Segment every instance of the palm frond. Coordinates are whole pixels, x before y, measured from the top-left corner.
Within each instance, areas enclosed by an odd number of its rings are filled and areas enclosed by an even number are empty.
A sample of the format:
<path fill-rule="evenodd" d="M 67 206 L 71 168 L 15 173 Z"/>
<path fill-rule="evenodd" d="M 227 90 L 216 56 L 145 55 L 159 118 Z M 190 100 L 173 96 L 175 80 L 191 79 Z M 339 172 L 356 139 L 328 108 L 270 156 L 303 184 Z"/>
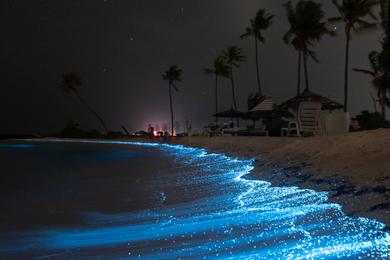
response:
<path fill-rule="evenodd" d="M 333 17 L 326 19 L 329 21 L 327 22 L 334 23 L 339 23 L 344 21 L 345 20 L 341 17 Z"/>
<path fill-rule="evenodd" d="M 82 80 L 80 76 L 76 73 L 73 72 L 69 72 L 71 73 L 63 74 L 62 79 L 62 84 L 59 86 L 67 93 L 69 93 L 77 91 L 81 86 L 82 84 Z"/>
<path fill-rule="evenodd" d="M 240 36 L 241 39 L 248 38 L 246 37 L 252 36 L 253 32 L 252 32 L 251 28 L 247 27 L 249 28 L 246 28 L 246 32 Z"/>
<path fill-rule="evenodd" d="M 210 69 L 206 68 L 203 69 L 204 74 L 215 74 L 215 70 Z"/>
<path fill-rule="evenodd" d="M 162 75 L 162 79 L 169 82 L 169 84 L 173 86 L 175 89 L 176 91 L 177 87 L 175 86 L 175 82 L 180 82 L 181 80 L 181 76 L 183 72 L 177 65 L 171 65 L 168 70 Z"/>
<path fill-rule="evenodd" d="M 307 49 L 306 50 L 306 55 L 310 57 L 311 59 L 317 63 L 320 63 L 319 59 L 317 58 L 316 54 L 313 50 Z"/>
<path fill-rule="evenodd" d="M 284 5 L 290 27 L 288 31 L 284 35 L 283 39 L 286 44 L 292 44 L 296 50 L 303 51 L 306 46 L 313 46 L 315 42 L 320 41 L 324 35 L 328 35 L 332 36 L 336 34 L 327 27 L 324 16 L 325 16 L 321 3 L 316 3 L 312 1 L 305 1 L 301 0 L 293 8 L 291 0 Z M 312 58 L 316 59 L 314 54 Z"/>
<path fill-rule="evenodd" d="M 223 55 L 225 60 L 228 64 L 236 66 L 238 62 L 245 62 L 246 60 L 246 56 L 242 53 L 242 49 L 236 46 L 231 46 L 225 51 L 223 51 Z"/>
<path fill-rule="evenodd" d="M 377 23 L 371 23 L 361 19 L 357 19 L 355 22 L 356 25 L 353 26 L 355 32 L 359 32 L 358 33 L 363 31 L 374 30 L 377 28 Z"/>
<path fill-rule="evenodd" d="M 265 31 L 272 25 L 273 21 L 274 15 L 270 14 L 267 10 L 263 9 L 259 9 L 256 14 L 255 18 L 250 20 L 250 26 L 246 28 L 245 33 L 241 35 L 241 39 L 248 38 L 246 37 L 252 36 L 254 37 L 261 42 L 264 42 L 264 37 L 262 33 Z"/>
<path fill-rule="evenodd" d="M 288 32 L 284 34 L 283 39 L 283 40 L 285 44 L 289 44 L 292 36 L 292 34 L 289 30 Z"/>
<path fill-rule="evenodd" d="M 362 19 L 368 16 L 375 21 L 377 18 L 372 9 L 379 3 L 375 0 L 351 0 L 347 1 L 343 0 L 340 4 L 338 0 L 332 0 L 332 2 L 336 7 L 340 15 L 338 19 L 333 20 L 334 22 L 338 22 L 342 20 L 345 22 L 347 27 L 353 29 L 353 31 L 359 32 L 364 30 L 371 29 L 374 27 L 375 22 L 368 22 Z M 331 17 L 328 21 L 332 21 Z"/>
<path fill-rule="evenodd" d="M 339 11 L 340 12 L 342 12 L 343 9 L 341 4 L 337 3 L 340 1 L 336 0 L 332 0 L 333 6 L 334 4 Z"/>
<path fill-rule="evenodd" d="M 358 69 L 354 68 L 353 71 L 358 72 L 369 75 L 373 77 L 375 76 L 375 73 L 373 71 L 362 69 Z"/>

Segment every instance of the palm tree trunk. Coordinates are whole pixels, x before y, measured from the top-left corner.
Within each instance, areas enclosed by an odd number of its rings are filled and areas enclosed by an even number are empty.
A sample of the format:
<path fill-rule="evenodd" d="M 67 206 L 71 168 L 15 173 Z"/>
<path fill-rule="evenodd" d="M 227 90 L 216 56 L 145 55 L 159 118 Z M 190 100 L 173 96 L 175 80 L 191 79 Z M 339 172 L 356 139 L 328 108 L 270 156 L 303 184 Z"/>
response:
<path fill-rule="evenodd" d="M 74 95 L 78 98 L 81 103 L 95 116 L 101 124 L 103 128 L 106 133 L 107 134 L 108 134 L 108 130 L 104 121 L 98 114 L 97 112 L 92 109 L 89 105 L 76 90 L 73 90 Z"/>
<path fill-rule="evenodd" d="M 387 40 L 389 40 L 390 34 L 390 3 L 387 4 L 387 9 L 386 11 L 382 10 L 387 13 L 385 15 L 387 20 L 386 29 L 386 34 Z"/>
<path fill-rule="evenodd" d="M 169 93 L 170 105 L 171 121 L 171 136 L 175 135 L 174 134 L 174 113 L 173 109 L 172 94 L 172 86 L 170 82 L 169 84 Z"/>
<path fill-rule="evenodd" d="M 347 112 L 348 110 L 348 95 L 349 69 L 349 61 L 350 43 L 350 35 L 351 27 L 347 25 L 346 34 L 346 42 L 345 61 L 344 82 L 344 112 Z"/>
<path fill-rule="evenodd" d="M 232 90 L 232 94 L 234 109 L 237 110 L 237 105 L 235 91 L 234 77 L 233 74 L 233 68 L 231 67 L 230 71 L 230 75 Z M 231 66 L 233 66 L 232 64 Z"/>
<path fill-rule="evenodd" d="M 381 98 L 381 112 L 384 118 L 385 120 L 386 118 L 386 99 L 385 101 L 386 96 L 385 93 L 382 93 Z"/>
<path fill-rule="evenodd" d="M 297 77 L 297 96 L 301 95 L 300 94 L 301 77 L 301 71 L 302 55 L 301 51 L 298 51 L 298 69 L 297 74 L 298 72 Z"/>
<path fill-rule="evenodd" d="M 375 113 L 379 112 L 378 111 L 377 106 L 377 99 L 373 96 L 371 92 L 370 91 L 370 96 L 373 102 L 373 105 Z"/>
<path fill-rule="evenodd" d="M 231 63 L 230 67 L 231 65 L 230 72 L 230 76 L 232 88 L 233 103 L 234 107 L 235 110 L 238 111 L 235 92 L 235 87 L 233 73 L 233 66 Z M 238 127 L 239 125 L 239 121 L 238 117 L 236 121 L 237 125 Z"/>
<path fill-rule="evenodd" d="M 218 74 L 216 74 L 215 77 L 215 112 L 217 115 L 218 111 L 218 106 L 219 108 L 218 101 Z M 218 117 L 215 117 L 215 121 L 217 125 L 218 123 Z"/>
<path fill-rule="evenodd" d="M 307 51 L 305 47 L 303 54 L 304 71 L 305 79 L 305 91 L 308 91 L 309 89 L 309 81 L 308 77 L 307 60 Z"/>
<path fill-rule="evenodd" d="M 255 37 L 255 51 L 256 69 L 257 80 L 258 88 L 258 93 L 261 98 L 262 95 L 262 91 L 260 78 L 260 74 L 259 57 L 259 50 L 258 46 L 257 33 Z"/>
<path fill-rule="evenodd" d="M 382 114 L 385 119 L 386 119 L 386 106 L 383 102 L 382 107 Z"/>

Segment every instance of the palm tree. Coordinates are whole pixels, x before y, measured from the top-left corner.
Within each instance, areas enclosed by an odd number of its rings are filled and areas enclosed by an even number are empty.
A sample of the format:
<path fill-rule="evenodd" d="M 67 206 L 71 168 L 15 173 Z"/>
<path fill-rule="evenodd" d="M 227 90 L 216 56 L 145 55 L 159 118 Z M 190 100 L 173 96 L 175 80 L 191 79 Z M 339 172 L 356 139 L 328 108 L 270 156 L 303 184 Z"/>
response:
<path fill-rule="evenodd" d="M 305 90 L 309 90 L 309 82 L 307 66 L 307 59 L 308 57 L 318 63 L 319 62 L 314 51 L 309 48 L 313 46 L 315 42 L 319 42 L 324 35 L 334 35 L 334 33 L 328 29 L 325 22 L 323 22 L 324 16 L 324 12 L 322 9 L 322 4 L 311 1 L 299 1 L 294 9 L 290 0 L 284 6 L 286 10 L 290 28 L 284 36 L 284 43 L 293 45 L 298 54 L 297 88 L 297 95 L 300 95 L 301 73 L 302 59 L 303 61 L 305 80 Z"/>
<path fill-rule="evenodd" d="M 225 61 L 229 66 L 229 75 L 231 82 L 232 90 L 232 94 L 234 109 L 238 110 L 237 102 L 235 92 L 235 87 L 233 69 L 234 67 L 238 68 L 240 67 L 239 63 L 241 62 L 245 62 L 246 61 L 246 57 L 242 53 L 242 49 L 236 46 L 231 46 L 225 51 L 223 51 L 223 57 Z"/>
<path fill-rule="evenodd" d="M 215 75 L 215 112 L 217 115 L 219 106 L 218 103 L 218 83 L 219 77 L 229 78 L 230 76 L 230 71 L 229 67 L 221 56 L 219 56 L 214 60 L 212 68 L 207 68 L 203 69 L 203 72 L 208 75 L 212 74 Z M 215 118 L 216 122 L 217 124 L 218 122 L 218 117 Z"/>
<path fill-rule="evenodd" d="M 179 82 L 181 81 L 181 76 L 183 72 L 178 66 L 174 65 L 173 65 L 169 67 L 169 68 L 162 76 L 162 80 L 168 81 L 170 106 L 171 120 L 171 134 L 173 137 L 174 133 L 174 114 L 172 98 L 172 87 L 175 91 L 179 91 L 176 85 L 175 84 L 176 81 Z"/>
<path fill-rule="evenodd" d="M 381 107 L 381 112 L 384 118 L 386 117 L 386 105 L 390 106 L 390 78 L 387 76 L 380 63 L 380 53 L 373 51 L 368 56 L 370 64 L 371 70 L 361 69 L 354 69 L 354 71 L 360 72 L 372 76 L 372 83 L 376 90 L 379 103 Z"/>
<path fill-rule="evenodd" d="M 382 20 L 381 26 L 384 28 L 386 32 L 386 36 L 389 37 L 390 35 L 390 25 L 389 21 L 390 9 L 390 4 L 389 0 L 379 0 L 380 5 L 381 9 L 380 15 Z"/>
<path fill-rule="evenodd" d="M 241 35 L 241 39 L 243 39 L 249 37 L 253 37 L 253 38 L 255 42 L 255 49 L 256 69 L 257 76 L 258 92 L 259 96 L 262 96 L 262 92 L 260 76 L 259 55 L 259 50 L 258 43 L 264 43 L 265 41 L 262 32 L 268 29 L 272 23 L 273 15 L 269 13 L 264 9 L 260 9 L 257 13 L 255 19 L 251 19 L 250 22 L 250 26 L 246 28 L 246 32 L 245 33 Z"/>
<path fill-rule="evenodd" d="M 65 92 L 66 93 L 73 95 L 96 117 L 101 124 L 105 132 L 108 133 L 108 130 L 104 121 L 100 115 L 91 107 L 79 93 L 78 90 L 81 87 L 82 83 L 81 77 L 77 74 L 72 72 L 70 73 L 64 74 L 62 77 L 62 83 L 60 86 Z"/>
<path fill-rule="evenodd" d="M 387 76 L 388 77 L 390 77 L 390 1 L 388 0 L 382 0 L 380 1 L 381 7 L 381 13 L 380 11 L 382 23 L 381 21 L 382 28 L 383 28 L 385 33 L 383 38 L 381 42 L 382 49 L 378 57 L 379 57 L 379 63 L 382 69 Z"/>
<path fill-rule="evenodd" d="M 373 0 L 343 0 L 340 4 L 338 0 L 331 0 L 336 7 L 341 17 L 336 17 L 328 19 L 331 22 L 344 22 L 345 24 L 346 45 L 345 50 L 345 57 L 344 80 L 344 112 L 348 112 L 348 94 L 349 72 L 349 63 L 350 47 L 351 35 L 352 31 L 356 32 L 360 32 L 368 29 L 376 27 L 376 23 L 369 22 L 363 19 L 368 16 L 375 20 L 376 20 L 376 16 L 373 13 L 373 7 L 377 5 L 379 1 Z"/>

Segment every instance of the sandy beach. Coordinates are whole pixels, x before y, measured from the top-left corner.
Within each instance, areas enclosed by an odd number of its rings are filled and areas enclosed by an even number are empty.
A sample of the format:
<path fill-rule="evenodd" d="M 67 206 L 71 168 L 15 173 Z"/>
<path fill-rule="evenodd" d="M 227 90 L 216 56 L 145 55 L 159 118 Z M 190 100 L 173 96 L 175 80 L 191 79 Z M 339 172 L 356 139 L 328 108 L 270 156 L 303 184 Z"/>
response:
<path fill-rule="evenodd" d="M 297 186 L 301 188 L 309 188 L 318 191 L 327 191 L 332 202 L 340 203 L 347 214 L 358 216 L 374 218 L 390 226 L 390 171 L 390 151 L 388 147 L 390 143 L 390 130 L 380 129 L 372 131 L 357 132 L 344 135 L 312 137 L 308 138 L 239 137 L 224 136 L 220 137 L 191 137 L 174 139 L 172 143 L 188 146 L 205 148 L 208 152 L 223 153 L 235 157 L 249 159 L 255 159 L 255 169 L 252 174 L 253 178 L 270 181 L 274 186 Z"/>

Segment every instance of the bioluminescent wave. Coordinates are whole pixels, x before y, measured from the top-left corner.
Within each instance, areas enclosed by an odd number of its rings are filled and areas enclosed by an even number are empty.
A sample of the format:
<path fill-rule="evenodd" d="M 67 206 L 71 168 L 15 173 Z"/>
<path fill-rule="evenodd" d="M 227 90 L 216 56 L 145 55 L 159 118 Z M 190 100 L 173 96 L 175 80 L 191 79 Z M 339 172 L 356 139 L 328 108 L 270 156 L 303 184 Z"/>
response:
<path fill-rule="evenodd" d="M 119 142 L 92 142 L 97 143 L 139 146 L 163 151 L 179 165 L 175 170 L 179 173 L 175 175 L 174 182 L 159 183 L 169 188 L 184 187 L 177 196 L 192 198 L 178 203 L 170 203 L 170 194 L 160 191 L 161 206 L 135 211 L 131 210 L 113 213 L 83 212 L 83 224 L 72 228 L 61 228 L 31 231 L 23 233 L 23 239 L 16 242 L 12 239 L 0 246 L 0 253 L 11 255 L 20 252 L 36 252 L 33 256 L 48 257 L 68 257 L 113 256 L 121 258 L 171 259 L 199 258 L 294 259 L 361 258 L 390 259 L 390 234 L 384 231 L 384 225 L 374 220 L 346 216 L 338 204 L 327 203 L 327 193 L 300 189 L 296 187 L 272 187 L 270 183 L 262 181 L 244 179 L 253 169 L 253 161 L 235 159 L 219 154 L 208 154 L 205 150 L 164 144 L 154 144 Z"/>

